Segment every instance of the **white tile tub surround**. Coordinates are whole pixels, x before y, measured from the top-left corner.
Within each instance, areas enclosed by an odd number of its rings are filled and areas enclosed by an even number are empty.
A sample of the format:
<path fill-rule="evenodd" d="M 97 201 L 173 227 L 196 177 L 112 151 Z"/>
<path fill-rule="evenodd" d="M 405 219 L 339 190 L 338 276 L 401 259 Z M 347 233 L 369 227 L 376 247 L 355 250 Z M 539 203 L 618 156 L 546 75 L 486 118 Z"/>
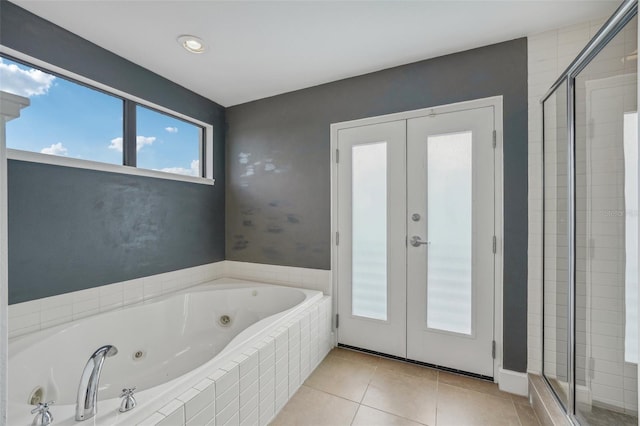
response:
<path fill-rule="evenodd" d="M 209 281 L 223 277 L 224 271 L 224 261 L 208 264 L 98 287 L 35 300 L 27 302 L 9 305 L 9 338 L 15 337 L 76 320 L 103 312 L 117 309 L 155 297 L 177 291 Z"/>
<path fill-rule="evenodd" d="M 26 302 L 9 305 L 9 338 L 15 337 L 76 320 L 100 313 L 116 309 L 223 277 L 249 280 L 321 291 L 326 295 L 331 293 L 331 271 L 230 261 L 222 261 L 213 263 L 126 281 Z"/>
<path fill-rule="evenodd" d="M 153 426 L 266 425 L 270 422 L 309 375 L 330 351 L 331 315 L 331 298 L 326 296 L 297 316 L 245 349 L 228 363 L 150 416 L 139 424 Z M 303 364 L 307 366 L 304 375 L 299 367 Z M 312 318 L 316 326 L 311 325 Z"/>
<path fill-rule="evenodd" d="M 331 270 L 314 269 L 282 266 L 232 261 L 224 261 L 224 276 L 228 278 L 233 278 L 256 281 L 279 285 L 290 286 L 312 290 L 322 291 L 326 295 L 331 295 Z"/>

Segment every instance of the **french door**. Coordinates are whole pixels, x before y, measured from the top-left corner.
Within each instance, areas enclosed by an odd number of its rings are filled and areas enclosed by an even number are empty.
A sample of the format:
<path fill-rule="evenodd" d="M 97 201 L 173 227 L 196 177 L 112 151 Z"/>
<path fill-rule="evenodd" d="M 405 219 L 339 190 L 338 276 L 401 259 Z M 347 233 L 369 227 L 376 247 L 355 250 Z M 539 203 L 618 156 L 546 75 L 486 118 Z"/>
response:
<path fill-rule="evenodd" d="M 492 348 L 494 316 L 495 189 L 494 108 L 490 106 L 472 108 L 462 105 L 458 108 L 433 109 L 427 115 L 344 128 L 337 131 L 339 158 L 337 169 L 337 224 L 339 239 L 337 247 L 338 311 L 339 316 L 338 343 L 491 377 L 494 373 Z"/>

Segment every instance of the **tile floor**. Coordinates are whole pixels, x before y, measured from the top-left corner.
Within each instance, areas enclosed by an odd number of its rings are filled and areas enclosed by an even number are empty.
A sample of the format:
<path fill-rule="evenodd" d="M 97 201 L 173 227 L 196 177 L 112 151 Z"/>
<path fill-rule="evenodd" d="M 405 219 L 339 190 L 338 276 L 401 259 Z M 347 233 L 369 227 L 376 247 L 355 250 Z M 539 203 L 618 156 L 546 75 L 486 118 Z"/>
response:
<path fill-rule="evenodd" d="M 415 365 L 348 350 L 335 348 L 305 382 L 273 421 L 272 426 L 290 425 L 301 426 L 349 426 L 386 426 L 453 425 L 457 426 L 490 425 L 538 426 L 540 423 L 526 398 L 501 392 L 495 384 Z"/>

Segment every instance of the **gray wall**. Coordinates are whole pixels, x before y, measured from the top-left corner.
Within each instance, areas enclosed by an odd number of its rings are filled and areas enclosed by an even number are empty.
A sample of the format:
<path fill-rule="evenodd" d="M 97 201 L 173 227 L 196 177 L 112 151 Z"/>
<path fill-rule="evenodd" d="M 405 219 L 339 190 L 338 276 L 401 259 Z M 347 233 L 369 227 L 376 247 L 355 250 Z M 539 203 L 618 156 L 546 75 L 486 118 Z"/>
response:
<path fill-rule="evenodd" d="M 9 226 L 9 300 L 11 304 L 212 262 L 224 259 L 225 172 L 224 167 L 225 109 L 217 104 L 85 40 L 6 1 L 0 1 L 0 44 L 213 125 L 215 187 L 128 175 L 124 175 L 10 160 L 8 166 Z"/>
<path fill-rule="evenodd" d="M 228 108 L 227 159 L 227 223 L 226 258 L 232 260 L 313 268 L 330 269 L 330 124 L 338 122 L 498 95 L 504 98 L 504 368 L 524 372 L 527 364 L 527 190 L 528 163 L 527 152 L 527 51 L 526 38 L 511 41 L 368 74 Z"/>
<path fill-rule="evenodd" d="M 152 178 L 55 166 L 19 161 L 10 161 L 8 170 L 9 194 L 9 298 L 12 303 L 78 290 L 212 262 L 223 259 L 223 207 L 222 192 L 210 186 Z"/>

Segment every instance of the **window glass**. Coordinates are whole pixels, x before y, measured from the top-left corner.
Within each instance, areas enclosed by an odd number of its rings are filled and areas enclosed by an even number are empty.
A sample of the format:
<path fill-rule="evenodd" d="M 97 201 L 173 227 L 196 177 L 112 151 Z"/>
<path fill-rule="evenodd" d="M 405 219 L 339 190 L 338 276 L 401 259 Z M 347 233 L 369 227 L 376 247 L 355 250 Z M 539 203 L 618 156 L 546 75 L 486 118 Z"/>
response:
<path fill-rule="evenodd" d="M 118 98 L 65 79 L 13 61 L 0 56 L 0 90 L 25 97 L 30 99 L 30 107 L 22 109 L 20 119 L 9 121 L 6 127 L 7 148 L 122 165 L 122 150 L 115 150 L 111 147 L 119 140 L 122 145 L 123 121 L 123 101 Z"/>
<path fill-rule="evenodd" d="M 193 124 L 138 105 L 136 110 L 137 126 L 137 167 L 191 176 L 202 176 L 200 164 L 200 154 L 202 142 L 202 128 Z"/>

